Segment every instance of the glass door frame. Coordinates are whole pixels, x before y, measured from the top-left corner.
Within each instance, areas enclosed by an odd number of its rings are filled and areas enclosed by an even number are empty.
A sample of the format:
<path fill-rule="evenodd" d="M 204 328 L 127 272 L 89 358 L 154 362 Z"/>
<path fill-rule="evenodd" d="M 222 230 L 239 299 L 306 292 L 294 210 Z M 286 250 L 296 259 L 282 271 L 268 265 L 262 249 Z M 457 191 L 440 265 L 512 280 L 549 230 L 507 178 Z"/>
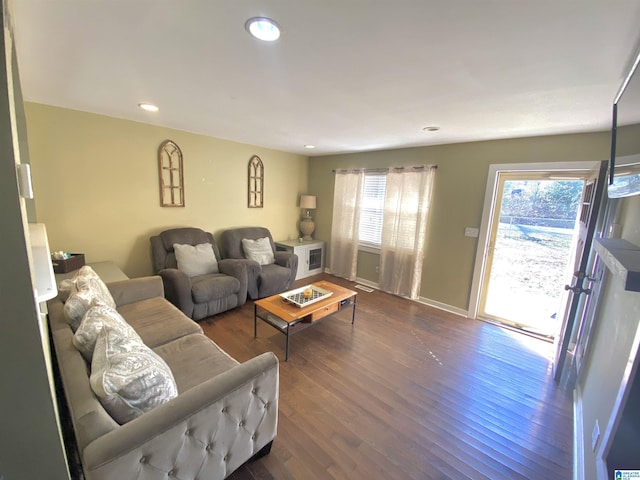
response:
<path fill-rule="evenodd" d="M 599 165 L 599 161 L 583 161 L 579 162 L 546 162 L 511 164 L 493 164 L 489 166 L 483 211 L 476 253 L 467 317 L 471 319 L 479 319 L 478 314 L 480 310 L 480 300 L 485 274 L 487 257 L 489 253 L 492 221 L 496 213 L 497 197 L 502 194 L 499 188 L 500 174 L 512 173 L 547 174 L 547 178 L 553 176 L 581 175 L 585 178 Z"/>
<path fill-rule="evenodd" d="M 567 180 L 584 181 L 585 173 L 567 171 L 550 173 L 546 171 L 520 171 L 518 172 L 499 172 L 496 187 L 496 193 L 489 227 L 489 242 L 486 255 L 480 292 L 477 317 L 483 320 L 488 320 L 519 329 L 524 332 L 539 336 L 530 331 L 528 327 L 534 327 L 508 318 L 502 317 L 486 312 L 487 299 L 490 287 L 489 283 L 493 266 L 494 255 L 500 223 L 506 181 L 560 181 Z M 558 307 L 562 305 L 563 298 L 558 301 Z M 568 255 L 568 260 L 573 254 L 572 250 Z M 547 339 L 543 334 L 539 337 Z M 575 249 L 575 244 L 570 247 Z"/>

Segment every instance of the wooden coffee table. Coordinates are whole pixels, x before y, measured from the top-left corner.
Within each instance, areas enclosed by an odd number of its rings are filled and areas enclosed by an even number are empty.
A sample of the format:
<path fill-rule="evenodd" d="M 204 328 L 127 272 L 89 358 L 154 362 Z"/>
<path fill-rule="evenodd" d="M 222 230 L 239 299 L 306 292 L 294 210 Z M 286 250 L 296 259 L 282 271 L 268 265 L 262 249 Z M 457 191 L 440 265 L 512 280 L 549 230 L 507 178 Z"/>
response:
<path fill-rule="evenodd" d="M 310 284 L 333 293 L 329 296 L 309 305 L 301 307 L 287 302 L 279 295 L 274 295 L 254 302 L 254 338 L 257 337 L 257 322 L 259 318 L 286 336 L 285 362 L 288 360 L 289 350 L 289 337 L 294 334 L 314 325 L 317 321 L 332 315 L 348 307 L 352 307 L 352 325 L 355 321 L 356 301 L 357 292 L 345 288 L 327 281 L 321 281 Z"/>

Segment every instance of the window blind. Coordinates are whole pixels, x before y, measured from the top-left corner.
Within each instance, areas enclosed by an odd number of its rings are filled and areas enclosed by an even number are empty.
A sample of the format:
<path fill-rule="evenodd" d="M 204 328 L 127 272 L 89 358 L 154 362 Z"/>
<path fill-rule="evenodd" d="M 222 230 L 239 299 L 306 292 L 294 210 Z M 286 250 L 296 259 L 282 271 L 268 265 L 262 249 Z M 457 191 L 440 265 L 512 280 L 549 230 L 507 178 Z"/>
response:
<path fill-rule="evenodd" d="M 381 243 L 382 224 L 383 220 L 385 191 L 386 185 L 386 178 L 385 174 L 365 174 L 359 229 L 359 240 L 361 244 L 379 247 Z"/>

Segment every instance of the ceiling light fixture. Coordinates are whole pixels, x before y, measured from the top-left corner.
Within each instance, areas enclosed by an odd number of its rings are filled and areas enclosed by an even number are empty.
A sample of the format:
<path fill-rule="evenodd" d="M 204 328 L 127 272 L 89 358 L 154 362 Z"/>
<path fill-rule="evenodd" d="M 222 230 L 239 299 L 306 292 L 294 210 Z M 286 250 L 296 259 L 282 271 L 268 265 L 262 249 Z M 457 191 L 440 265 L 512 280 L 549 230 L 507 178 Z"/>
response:
<path fill-rule="evenodd" d="M 440 127 L 438 126 L 427 126 L 422 129 L 422 130 L 426 132 L 435 132 L 440 130 Z"/>
<path fill-rule="evenodd" d="M 304 144 L 304 148 L 308 149 L 312 149 L 316 148 L 315 145 L 306 144 L 305 146 Z"/>
<path fill-rule="evenodd" d="M 265 17 L 252 17 L 245 23 L 245 27 L 250 34 L 259 39 L 264 41 L 271 42 L 277 40 L 280 36 L 280 30 L 275 21 Z"/>
<path fill-rule="evenodd" d="M 139 103 L 138 105 L 141 109 L 152 112 L 156 112 L 160 109 L 156 106 L 152 104 L 144 103 Z"/>

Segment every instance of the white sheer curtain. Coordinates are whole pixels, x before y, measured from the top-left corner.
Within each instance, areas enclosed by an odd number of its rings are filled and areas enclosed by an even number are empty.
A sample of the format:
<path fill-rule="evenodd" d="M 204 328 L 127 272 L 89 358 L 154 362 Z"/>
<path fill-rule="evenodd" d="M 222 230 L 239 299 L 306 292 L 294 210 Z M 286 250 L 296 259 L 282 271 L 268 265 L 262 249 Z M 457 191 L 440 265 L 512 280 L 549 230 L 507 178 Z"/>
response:
<path fill-rule="evenodd" d="M 335 178 L 332 228 L 330 252 L 330 269 L 332 274 L 346 278 L 352 281 L 356 279 L 357 258 L 359 238 L 358 232 L 364 175 L 364 170 L 336 171 Z"/>
<path fill-rule="evenodd" d="M 413 299 L 418 299 L 420 290 L 427 224 L 435 167 L 425 166 L 424 168 L 390 169 L 386 177 L 385 201 L 380 257 L 379 288 L 385 291 Z"/>

